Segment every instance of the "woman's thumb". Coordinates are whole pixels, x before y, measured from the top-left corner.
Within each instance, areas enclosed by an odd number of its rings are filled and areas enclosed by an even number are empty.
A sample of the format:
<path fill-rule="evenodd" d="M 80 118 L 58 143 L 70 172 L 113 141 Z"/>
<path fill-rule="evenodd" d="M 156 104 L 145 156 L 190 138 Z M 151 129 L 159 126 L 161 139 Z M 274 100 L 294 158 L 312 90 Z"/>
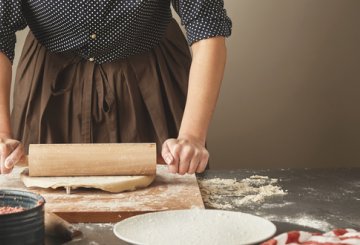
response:
<path fill-rule="evenodd" d="M 171 153 L 171 152 L 167 143 L 167 141 L 165 141 L 162 147 L 162 156 L 166 164 L 171 165 L 173 163 L 174 159 L 174 158 Z"/>

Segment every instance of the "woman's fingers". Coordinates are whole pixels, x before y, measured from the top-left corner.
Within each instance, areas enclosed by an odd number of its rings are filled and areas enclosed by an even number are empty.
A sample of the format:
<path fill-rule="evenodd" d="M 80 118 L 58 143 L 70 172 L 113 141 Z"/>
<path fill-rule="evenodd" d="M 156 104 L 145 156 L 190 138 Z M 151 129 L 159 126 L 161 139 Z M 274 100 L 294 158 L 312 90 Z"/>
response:
<path fill-rule="evenodd" d="M 197 151 L 192 159 L 189 166 L 188 173 L 190 174 L 194 174 L 196 171 L 200 163 L 200 161 L 202 157 L 200 153 L 200 151 Z"/>
<path fill-rule="evenodd" d="M 198 143 L 194 142 L 190 140 L 178 139 L 169 139 L 164 142 L 162 149 L 162 156 L 166 162 L 169 166 L 169 171 L 172 173 L 178 173 L 182 175 L 187 173 L 192 174 L 196 172 L 203 172 L 206 168 L 209 156 L 209 154 L 205 147 Z"/>
<path fill-rule="evenodd" d="M 11 172 L 16 163 L 18 163 L 24 156 L 24 148 L 22 144 L 19 141 L 11 139 L 1 139 L 0 142 L 0 168 L 1 174 L 7 174 Z"/>
<path fill-rule="evenodd" d="M 10 170 L 5 167 L 5 162 L 8 156 L 11 153 L 10 146 L 4 142 L 6 141 L 2 139 L 0 141 L 0 164 L 1 174 L 5 174 L 10 172 Z"/>
<path fill-rule="evenodd" d="M 6 156 L 5 158 L 2 154 L 0 157 L 0 172 L 1 170 L 0 174 L 5 174 L 9 172 L 9 170 L 5 168 L 4 161 L 5 163 Z"/>
<path fill-rule="evenodd" d="M 174 139 L 169 139 L 165 141 L 162 147 L 162 156 L 166 164 L 168 164 L 168 168 L 171 173 L 176 173 L 178 172 L 179 162 L 179 148 L 177 147 L 176 140 Z"/>
<path fill-rule="evenodd" d="M 15 165 L 16 164 L 24 157 L 24 150 L 23 145 L 19 143 L 16 147 L 14 151 L 9 155 L 5 161 L 5 167 L 8 169 L 12 169 Z"/>
<path fill-rule="evenodd" d="M 205 151 L 203 151 L 201 158 L 201 160 L 196 170 L 197 173 L 201 173 L 204 172 L 208 163 L 209 157 L 209 153 L 206 149 Z"/>
<path fill-rule="evenodd" d="M 188 172 L 190 164 L 194 157 L 195 149 L 196 148 L 189 144 L 182 144 L 180 155 L 180 162 L 178 174 L 183 175 Z"/>
<path fill-rule="evenodd" d="M 165 163 L 169 165 L 173 163 L 174 159 L 169 148 L 168 144 L 169 140 L 168 140 L 164 142 L 162 146 L 162 158 L 164 159 Z"/>

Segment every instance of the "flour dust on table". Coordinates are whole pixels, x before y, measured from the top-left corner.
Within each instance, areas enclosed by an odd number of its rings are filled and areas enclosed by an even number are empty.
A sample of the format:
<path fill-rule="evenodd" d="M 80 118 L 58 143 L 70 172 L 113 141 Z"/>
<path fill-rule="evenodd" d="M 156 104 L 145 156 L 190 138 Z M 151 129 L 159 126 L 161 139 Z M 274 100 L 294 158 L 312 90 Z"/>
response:
<path fill-rule="evenodd" d="M 221 209 L 232 209 L 250 204 L 259 205 L 265 202 L 269 198 L 276 196 L 282 196 L 287 193 L 278 185 L 278 179 L 270 178 L 267 176 L 254 175 L 244 179 L 239 180 L 235 179 L 224 179 L 220 178 L 208 179 L 199 179 L 199 184 L 205 205 L 210 208 Z M 222 198 L 220 197 L 233 197 L 231 198 Z"/>

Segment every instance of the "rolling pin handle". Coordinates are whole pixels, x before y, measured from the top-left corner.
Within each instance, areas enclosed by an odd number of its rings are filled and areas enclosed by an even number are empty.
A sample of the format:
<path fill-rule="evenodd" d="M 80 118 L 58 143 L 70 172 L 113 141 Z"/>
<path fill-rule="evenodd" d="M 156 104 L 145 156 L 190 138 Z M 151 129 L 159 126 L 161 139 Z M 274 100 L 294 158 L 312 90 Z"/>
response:
<path fill-rule="evenodd" d="M 67 242 L 73 240 L 73 238 L 79 238 L 82 236 L 82 232 L 72 225 L 55 214 L 54 213 L 45 211 L 45 233 L 47 236 L 51 236 L 59 238 L 64 241 L 61 242 Z"/>

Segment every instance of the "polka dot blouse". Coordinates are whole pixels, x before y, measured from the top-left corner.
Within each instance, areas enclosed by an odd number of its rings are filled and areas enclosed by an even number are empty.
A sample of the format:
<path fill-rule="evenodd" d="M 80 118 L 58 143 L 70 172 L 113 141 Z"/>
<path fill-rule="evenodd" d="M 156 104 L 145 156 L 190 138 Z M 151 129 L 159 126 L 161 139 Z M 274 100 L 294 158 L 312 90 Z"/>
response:
<path fill-rule="evenodd" d="M 166 28 L 172 17 L 170 6 L 173 5 L 187 31 L 189 45 L 199 40 L 215 36 L 229 36 L 231 32 L 231 21 L 226 13 L 223 0 L 70 0 L 0 0 L 0 51 L 4 53 L 13 61 L 14 55 L 14 48 L 16 40 L 15 32 L 28 26 L 39 41 L 49 50 L 55 52 L 64 52 L 71 51 L 90 61 L 102 63 L 148 51 L 158 44 L 165 32 Z"/>

